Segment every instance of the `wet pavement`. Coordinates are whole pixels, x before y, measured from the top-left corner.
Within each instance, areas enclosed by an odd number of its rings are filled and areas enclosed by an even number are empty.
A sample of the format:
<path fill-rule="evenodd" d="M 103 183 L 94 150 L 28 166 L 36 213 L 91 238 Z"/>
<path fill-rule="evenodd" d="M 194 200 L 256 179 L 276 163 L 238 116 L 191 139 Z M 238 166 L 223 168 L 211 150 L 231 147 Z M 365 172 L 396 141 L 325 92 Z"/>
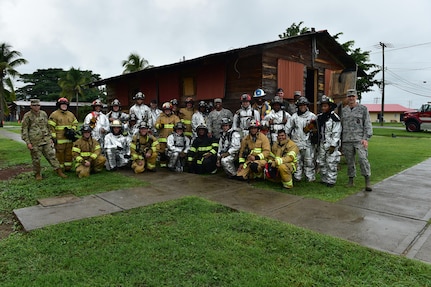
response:
<path fill-rule="evenodd" d="M 431 217 L 431 183 L 429 179 L 429 170 L 431 170 L 431 158 L 417 165 L 374 185 L 373 192 L 359 192 L 336 203 L 332 203 L 253 187 L 245 182 L 228 180 L 222 174 L 203 176 L 185 173 L 178 174 L 162 170 L 155 173 L 147 173 L 136 175 L 131 171 L 124 171 L 127 175 L 137 177 L 151 184 L 147 186 L 124 190 L 118 190 L 77 198 L 69 196 L 41 200 L 39 205 L 14 210 L 15 214 L 27 231 L 50 225 L 116 212 L 188 196 L 198 196 L 241 211 L 250 212 L 275 219 L 318 232 L 337 237 L 375 249 L 426 262 L 431 264 L 431 230 L 428 223 Z M 0 131 L 0 136 L 5 134 Z"/>

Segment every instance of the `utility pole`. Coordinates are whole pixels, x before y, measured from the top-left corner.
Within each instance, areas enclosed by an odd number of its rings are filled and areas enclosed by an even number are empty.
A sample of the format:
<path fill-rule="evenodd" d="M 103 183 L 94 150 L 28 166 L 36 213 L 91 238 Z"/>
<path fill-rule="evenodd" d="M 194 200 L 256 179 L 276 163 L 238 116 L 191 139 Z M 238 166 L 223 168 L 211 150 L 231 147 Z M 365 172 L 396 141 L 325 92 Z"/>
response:
<path fill-rule="evenodd" d="M 384 122 L 384 108 L 385 90 L 385 60 L 384 53 L 386 45 L 382 42 L 379 43 L 382 48 L 382 95 L 381 106 L 380 125 L 383 126 Z"/>

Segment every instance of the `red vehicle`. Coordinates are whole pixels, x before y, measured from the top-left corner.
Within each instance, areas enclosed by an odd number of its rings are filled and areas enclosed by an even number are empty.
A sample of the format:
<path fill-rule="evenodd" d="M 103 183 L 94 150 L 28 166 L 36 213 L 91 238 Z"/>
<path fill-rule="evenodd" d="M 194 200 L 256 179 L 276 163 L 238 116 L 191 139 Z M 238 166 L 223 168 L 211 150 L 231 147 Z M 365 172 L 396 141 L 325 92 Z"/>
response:
<path fill-rule="evenodd" d="M 404 115 L 403 120 L 407 131 L 411 132 L 415 132 L 423 130 L 426 130 L 431 131 L 431 102 L 428 103 L 425 104 L 424 103 L 418 111 L 410 112 L 405 112 Z"/>

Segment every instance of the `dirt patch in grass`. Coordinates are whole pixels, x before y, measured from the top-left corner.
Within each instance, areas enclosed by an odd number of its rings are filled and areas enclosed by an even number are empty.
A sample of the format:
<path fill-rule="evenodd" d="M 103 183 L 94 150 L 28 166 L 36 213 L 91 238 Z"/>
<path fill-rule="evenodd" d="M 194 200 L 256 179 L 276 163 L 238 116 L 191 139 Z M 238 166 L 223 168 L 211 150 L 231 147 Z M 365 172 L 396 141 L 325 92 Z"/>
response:
<path fill-rule="evenodd" d="M 12 232 L 13 234 L 16 224 L 16 219 L 13 214 L 6 213 L 4 212 L 0 212 L 0 240 L 8 237 Z M 0 180 L 7 180 L 11 179 L 20 174 L 24 172 L 30 172 L 32 169 L 32 167 L 28 165 L 19 165 L 11 167 L 5 168 L 0 169 Z"/>
<path fill-rule="evenodd" d="M 32 170 L 32 167 L 28 165 L 19 165 L 15 166 L 6 168 L 1 168 L 0 171 L 0 180 L 7 180 L 12 178 L 24 172 L 28 172 Z"/>

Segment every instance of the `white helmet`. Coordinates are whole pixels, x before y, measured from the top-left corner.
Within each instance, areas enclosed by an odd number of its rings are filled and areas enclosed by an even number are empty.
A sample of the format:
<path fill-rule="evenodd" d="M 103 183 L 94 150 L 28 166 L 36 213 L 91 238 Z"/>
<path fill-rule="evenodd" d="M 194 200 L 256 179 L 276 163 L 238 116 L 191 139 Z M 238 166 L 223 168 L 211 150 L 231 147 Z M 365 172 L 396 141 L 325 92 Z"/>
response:
<path fill-rule="evenodd" d="M 257 89 L 254 91 L 253 98 L 257 98 L 264 97 L 266 94 L 263 89 Z"/>

